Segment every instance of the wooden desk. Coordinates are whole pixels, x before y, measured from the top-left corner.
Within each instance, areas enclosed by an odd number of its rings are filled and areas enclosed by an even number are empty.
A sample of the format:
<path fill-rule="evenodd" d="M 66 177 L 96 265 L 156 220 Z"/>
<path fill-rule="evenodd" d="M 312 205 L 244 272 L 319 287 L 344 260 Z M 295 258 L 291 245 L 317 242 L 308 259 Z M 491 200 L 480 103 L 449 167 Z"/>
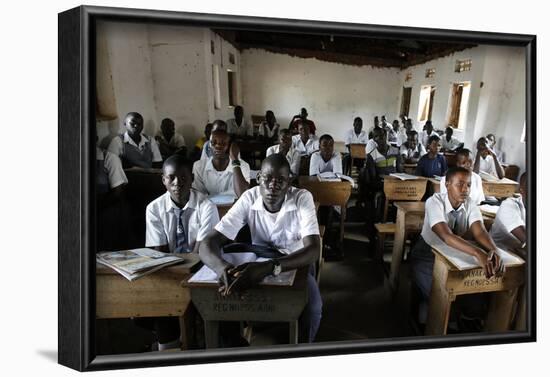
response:
<path fill-rule="evenodd" d="M 115 271 L 98 263 L 96 265 L 96 319 L 143 317 L 163 317 L 176 316 L 183 317 L 191 301 L 189 289 L 181 287 L 181 282 L 189 278 L 191 273 L 197 268 L 200 260 L 197 254 L 187 254 L 184 263 L 164 268 L 134 281 L 129 281 Z M 186 342 L 185 327 L 181 325 L 182 333 L 182 342 Z"/>
<path fill-rule="evenodd" d="M 514 309 L 518 290 L 524 283 L 524 265 L 508 266 L 503 276 L 486 279 L 481 267 L 464 271 L 460 271 L 435 249 L 431 249 L 435 256 L 432 287 L 429 303 L 428 316 L 426 326 L 426 335 L 446 335 L 451 305 L 458 295 L 493 292 L 486 324 L 486 330 L 490 332 L 501 332 L 509 330 L 514 313 Z"/>
<path fill-rule="evenodd" d="M 383 221 L 387 221 L 387 214 L 390 201 L 420 201 L 426 192 L 427 178 L 423 177 L 419 177 L 413 180 L 404 180 L 388 175 L 383 176 L 384 184 L 384 193 L 386 198 L 384 210 Z"/>
<path fill-rule="evenodd" d="M 397 207 L 396 228 L 392 253 L 391 266 L 389 279 L 390 287 L 394 293 L 397 291 L 399 279 L 399 272 L 401 263 L 403 256 L 404 246 L 407 233 L 421 231 L 424 219 L 425 206 L 425 202 L 396 202 L 393 204 Z"/>
<path fill-rule="evenodd" d="M 428 178 L 428 183 L 430 187 L 430 191 L 432 194 L 433 195 L 435 193 L 439 193 L 440 191 L 440 185 L 441 181 L 434 178 Z"/>
<path fill-rule="evenodd" d="M 403 170 L 403 172 L 409 174 L 414 175 L 416 171 L 417 164 L 405 163 L 402 164 Z"/>
<path fill-rule="evenodd" d="M 289 287 L 275 286 L 262 286 L 249 289 L 242 297 L 234 293 L 224 297 L 218 291 L 219 286 L 215 284 L 183 282 L 183 284 L 190 289 L 192 301 L 205 322 L 205 340 L 207 348 L 219 347 L 219 321 L 226 321 L 288 322 L 290 326 L 289 331 L 289 343 L 298 344 L 298 319 L 308 301 L 307 290 L 307 268 L 303 268 L 297 271 L 293 286 Z"/>
<path fill-rule="evenodd" d="M 493 196 L 497 198 L 505 198 L 513 196 L 515 194 L 518 184 L 518 183 L 507 178 L 504 178 L 495 182 L 490 182 L 482 179 L 482 183 L 483 189 L 485 196 Z"/>

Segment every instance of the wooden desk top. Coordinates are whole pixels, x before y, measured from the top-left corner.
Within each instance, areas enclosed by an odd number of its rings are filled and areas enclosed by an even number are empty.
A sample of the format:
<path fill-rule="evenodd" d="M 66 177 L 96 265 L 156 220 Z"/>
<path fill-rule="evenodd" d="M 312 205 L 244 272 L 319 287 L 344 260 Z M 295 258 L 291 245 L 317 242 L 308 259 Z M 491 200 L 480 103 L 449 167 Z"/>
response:
<path fill-rule="evenodd" d="M 400 180 L 402 179 L 389 175 L 381 175 L 382 179 L 384 180 L 399 181 L 405 183 L 410 182 L 414 182 L 420 180 L 428 180 L 429 178 L 421 176 L 415 176 L 416 178 L 417 179 Z"/>
<path fill-rule="evenodd" d="M 508 178 L 503 177 L 502 179 L 493 181 L 482 179 L 482 183 L 485 184 L 489 184 L 508 185 L 519 185 L 519 183 Z"/>
<path fill-rule="evenodd" d="M 351 185 L 351 182 L 350 182 L 346 180 L 340 180 L 339 182 L 333 181 L 320 181 L 318 177 L 316 176 L 312 176 L 302 175 L 298 177 L 298 182 L 299 186 L 305 185 L 318 184 L 340 184 L 343 182 L 345 182 Z"/>
<path fill-rule="evenodd" d="M 154 272 L 150 275 L 146 275 L 140 279 L 144 279 L 148 276 L 159 274 L 177 274 L 186 275 L 191 273 L 195 271 L 198 267 L 200 263 L 200 259 L 198 255 L 194 253 L 187 253 L 184 258 L 184 262 L 174 265 L 166 267 Z M 120 275 L 121 278 L 125 279 L 124 277 L 114 270 L 109 267 L 102 264 L 96 262 L 96 275 Z"/>
<path fill-rule="evenodd" d="M 425 211 L 425 202 L 420 202 L 416 201 L 414 202 L 395 202 L 393 203 L 395 207 L 399 210 L 403 211 L 406 213 L 424 213 Z"/>

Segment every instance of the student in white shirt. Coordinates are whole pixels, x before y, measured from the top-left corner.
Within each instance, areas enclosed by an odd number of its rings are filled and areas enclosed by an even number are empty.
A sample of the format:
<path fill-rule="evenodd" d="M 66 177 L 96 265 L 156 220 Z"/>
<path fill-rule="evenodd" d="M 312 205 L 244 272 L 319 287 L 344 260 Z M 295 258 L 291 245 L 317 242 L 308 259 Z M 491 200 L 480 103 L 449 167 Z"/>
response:
<path fill-rule="evenodd" d="M 227 120 L 227 124 L 228 128 L 227 130 L 229 134 L 237 138 L 244 138 L 247 136 L 251 136 L 252 134 L 251 126 L 244 117 L 244 110 L 242 106 L 236 106 L 234 110 L 234 118 Z"/>
<path fill-rule="evenodd" d="M 186 146 L 184 138 L 179 134 L 175 132 L 175 124 L 173 120 L 169 118 L 164 118 L 161 122 L 160 130 L 155 137 L 155 139 L 157 142 L 163 159 L 166 159 L 177 151 L 182 155 L 186 155 Z"/>
<path fill-rule="evenodd" d="M 420 158 L 427 153 L 426 149 L 422 144 L 418 142 L 418 133 L 413 130 L 408 133 L 408 138 L 406 142 L 401 145 L 400 150 L 400 154 L 402 157 L 404 163 L 413 164 L 417 163 Z"/>
<path fill-rule="evenodd" d="M 435 135 L 439 137 L 439 135 L 434 131 L 432 122 L 429 120 L 425 122 L 424 130 L 420 132 L 419 137 L 420 142 L 424 145 L 425 148 L 429 147 L 428 146 L 428 141 L 430 137 Z"/>
<path fill-rule="evenodd" d="M 387 143 L 391 145 L 399 147 L 401 144 L 398 137 L 399 133 L 399 121 L 395 119 L 392 123 L 391 128 L 390 126 L 387 130 Z"/>
<path fill-rule="evenodd" d="M 401 127 L 398 120 L 394 120 L 392 125 L 394 133 L 395 133 L 396 137 L 396 146 L 400 147 L 402 144 L 406 142 L 408 138 L 407 134 L 407 130 L 405 127 Z"/>
<path fill-rule="evenodd" d="M 96 146 L 96 166 L 97 194 L 103 194 L 112 190 L 117 192 L 121 190 L 124 185 L 128 183 L 128 180 L 122 166 L 122 163 L 119 157 L 109 151 L 105 151 Z"/>
<path fill-rule="evenodd" d="M 458 149 L 463 147 L 463 143 L 462 143 L 452 136 L 454 131 L 452 126 L 448 126 L 445 131 L 445 136 L 441 139 L 442 151 L 454 151 Z"/>
<path fill-rule="evenodd" d="M 361 144 L 365 145 L 369 142 L 368 135 L 363 129 L 363 123 L 362 118 L 356 117 L 353 122 L 353 129 L 348 130 L 345 139 L 345 145 L 348 151 L 344 157 L 343 162 L 344 172 L 349 175 L 351 168 L 351 150 L 350 144 Z M 364 160 L 356 159 L 354 162 L 356 166 L 360 169 L 364 163 Z"/>
<path fill-rule="evenodd" d="M 485 195 L 484 195 L 481 177 L 476 173 L 472 171 L 472 164 L 473 164 L 471 151 L 468 149 L 459 149 L 456 154 L 456 166 L 465 168 L 471 171 L 471 186 L 469 195 L 473 202 L 478 205 L 485 200 Z M 446 177 L 443 177 L 440 182 L 440 193 L 444 194 L 447 192 L 446 185 Z"/>
<path fill-rule="evenodd" d="M 265 120 L 260 125 L 259 133 L 260 137 L 269 142 L 274 142 L 278 139 L 279 135 L 280 125 L 276 121 L 275 115 L 272 110 L 267 110 L 265 116 Z"/>
<path fill-rule="evenodd" d="M 143 127 L 143 117 L 138 112 L 129 112 L 124 119 L 124 124 L 126 131 L 123 135 L 113 138 L 108 147 L 108 151 L 120 157 L 125 168 L 136 166 L 144 168 L 161 167 L 162 159 L 158 146 L 155 140 L 142 133 Z"/>
<path fill-rule="evenodd" d="M 277 153 L 284 155 L 289 163 L 291 170 L 291 177 L 293 178 L 299 176 L 300 162 L 301 157 L 299 152 L 293 148 L 292 141 L 291 133 L 289 129 L 281 129 L 279 132 L 279 144 L 269 147 L 266 152 L 266 157 L 271 155 Z"/>
<path fill-rule="evenodd" d="M 527 198 L 527 192 L 526 188 L 527 178 L 527 173 L 523 173 L 520 178 L 519 196 L 509 197 L 501 203 L 490 231 L 491 235 L 498 247 L 507 250 L 515 251 L 525 257 L 524 250 L 527 242 L 526 227 L 526 211 L 525 207 Z"/>
<path fill-rule="evenodd" d="M 207 199 L 205 195 L 191 189 L 193 177 L 191 171 L 191 163 L 182 156 L 177 154 L 168 158 L 163 165 L 162 182 L 167 192 L 151 202 L 146 209 L 146 237 L 145 246 L 164 252 L 175 253 L 183 253 L 198 252 L 198 247 L 200 243 L 219 221 L 218 211 L 215 205 Z M 160 351 L 181 347 L 179 321 L 176 317 L 151 318 L 149 321 L 138 321 L 139 324 L 156 330 Z"/>
<path fill-rule="evenodd" d="M 496 141 L 496 136 L 491 133 L 486 136 L 486 137 L 489 143 L 489 147 L 495 154 L 500 163 L 504 163 L 504 152 L 496 148 L 497 140 Z"/>
<path fill-rule="evenodd" d="M 309 175 L 317 175 L 325 172 L 342 173 L 342 161 L 340 153 L 334 151 L 334 141 L 331 135 L 325 134 L 319 138 L 319 151 L 315 152 L 311 155 Z"/>
<path fill-rule="evenodd" d="M 503 273 L 504 268 L 500 258 L 496 252 L 496 246 L 483 225 L 483 219 L 479 208 L 469 197 L 471 181 L 471 172 L 465 168 L 456 167 L 448 170 L 446 174 L 446 194 L 436 193 L 426 201 L 424 221 L 420 237 L 410 253 L 413 280 L 419 289 L 422 301 L 420 315 L 420 323 L 425 322 L 427 313 L 426 309 L 431 291 L 434 257 L 430 247 L 442 242 L 448 245 L 474 257 L 483 270 L 487 278 Z M 465 240 L 466 235 L 470 235 L 480 246 L 474 246 Z"/>
<path fill-rule="evenodd" d="M 481 137 L 477 143 L 477 152 L 476 156 L 473 170 L 477 173 L 483 172 L 491 175 L 500 179 L 504 177 L 505 173 L 499 161 L 494 152 L 489 147 L 489 142 L 485 137 Z"/>
<path fill-rule="evenodd" d="M 228 128 L 227 123 L 222 120 L 215 120 L 212 124 L 211 129 L 210 127 L 209 137 L 207 141 L 203 144 L 202 149 L 201 155 L 200 159 L 203 159 L 208 158 L 213 156 L 213 150 L 210 143 L 210 137 L 212 132 L 216 130 L 220 130 L 225 132 L 227 133 Z M 205 135 L 206 133 L 206 128 L 205 130 Z"/>
<path fill-rule="evenodd" d="M 245 192 L 200 245 L 199 254 L 203 263 L 216 272 L 221 285 L 220 290 L 223 295 L 228 295 L 235 291 L 245 291 L 250 287 L 255 285 L 268 275 L 277 275 L 281 272 L 309 266 L 310 272 L 307 278 L 308 302 L 300 318 L 300 341 L 313 342 L 321 320 L 322 302 L 318 286 L 314 276 L 314 263 L 318 260 L 320 249 L 320 241 L 317 217 L 312 195 L 306 190 L 290 186 L 290 168 L 286 159 L 281 154 L 273 154 L 263 161 L 259 177 L 259 185 Z M 221 258 L 222 248 L 236 238 L 239 231 L 245 224 L 249 225 L 253 245 L 269 246 L 279 251 L 272 254 L 274 259 L 264 262 L 255 262 L 235 267 Z"/>
<path fill-rule="evenodd" d="M 211 133 L 210 143 L 213 153 L 212 157 L 206 158 L 195 162 L 193 166 L 193 176 L 194 174 L 193 188 L 209 196 L 221 194 L 224 195 L 232 195 L 238 198 L 248 189 L 250 180 L 250 169 L 249 164 L 239 158 L 239 149 L 236 143 L 230 143 L 230 137 L 225 131 L 217 129 Z"/>
<path fill-rule="evenodd" d="M 292 137 L 293 143 L 293 147 L 303 156 L 310 156 L 311 154 L 319 149 L 319 143 L 318 138 L 310 133 L 310 129 L 308 125 L 303 124 L 299 118 L 294 123 L 298 122 L 298 134 Z"/>

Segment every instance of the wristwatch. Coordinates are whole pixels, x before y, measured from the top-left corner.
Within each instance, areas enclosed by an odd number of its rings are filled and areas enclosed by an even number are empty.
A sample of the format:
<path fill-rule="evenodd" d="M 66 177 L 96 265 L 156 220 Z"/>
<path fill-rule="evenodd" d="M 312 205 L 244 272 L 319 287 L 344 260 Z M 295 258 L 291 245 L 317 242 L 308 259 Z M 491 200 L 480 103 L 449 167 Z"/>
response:
<path fill-rule="evenodd" d="M 276 259 L 274 259 L 272 260 L 273 266 L 272 275 L 275 276 L 277 276 L 281 273 L 282 269 L 280 262 Z"/>

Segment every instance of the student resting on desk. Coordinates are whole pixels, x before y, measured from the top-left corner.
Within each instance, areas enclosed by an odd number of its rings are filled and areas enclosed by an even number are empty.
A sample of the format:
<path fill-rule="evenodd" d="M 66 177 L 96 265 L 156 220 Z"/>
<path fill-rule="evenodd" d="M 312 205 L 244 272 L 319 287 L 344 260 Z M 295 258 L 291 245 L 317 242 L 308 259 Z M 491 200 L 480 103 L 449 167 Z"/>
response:
<path fill-rule="evenodd" d="M 298 122 L 298 135 L 294 135 L 292 138 L 293 142 L 293 147 L 303 156 L 310 155 L 319 149 L 319 142 L 318 138 L 314 135 L 310 134 L 310 130 L 309 126 L 303 123 L 299 119 L 295 122 Z"/>
<path fill-rule="evenodd" d="M 465 168 L 471 172 L 471 183 L 470 192 L 469 196 L 476 205 L 478 205 L 485 200 L 481 177 L 476 173 L 472 169 L 473 163 L 471 151 L 468 149 L 459 149 L 456 153 L 456 166 L 459 167 Z M 446 185 L 446 177 L 443 177 L 440 182 L 440 193 L 444 194 L 447 192 Z"/>
<path fill-rule="evenodd" d="M 428 146 L 430 137 L 434 136 L 438 136 L 438 138 L 439 138 L 438 134 L 434 131 L 432 122 L 429 119 L 425 124 L 423 129 L 424 130 L 420 132 L 419 137 L 420 142 L 428 149 Z"/>
<path fill-rule="evenodd" d="M 501 165 L 493 150 L 490 149 L 488 140 L 484 137 L 481 137 L 477 143 L 477 152 L 474 164 L 474 172 L 478 173 L 483 172 L 491 175 L 499 178 L 497 179 L 501 179 L 505 176 L 504 170 Z"/>
<path fill-rule="evenodd" d="M 249 164 L 239 158 L 239 146 L 235 143 L 230 143 L 230 136 L 223 130 L 217 129 L 211 132 L 210 144 L 212 148 L 212 157 L 206 158 L 202 158 L 194 163 L 193 168 L 194 181 L 193 182 L 193 188 L 209 196 L 221 194 L 234 196 L 238 198 L 248 189 L 250 180 L 250 169 Z"/>
<path fill-rule="evenodd" d="M 334 151 L 334 141 L 331 135 L 325 134 L 319 138 L 319 151 L 315 152 L 311 155 L 309 175 L 317 175 L 325 172 L 342 173 L 342 162 L 340 153 Z"/>
<path fill-rule="evenodd" d="M 345 140 L 345 145 L 348 152 L 344 157 L 343 163 L 346 174 L 349 174 L 351 167 L 351 153 L 350 144 L 361 144 L 365 145 L 369 142 L 368 135 L 363 129 L 363 123 L 362 118 L 356 117 L 353 122 L 353 129 L 348 130 Z M 355 165 L 359 168 L 365 163 L 361 160 L 355 160 Z"/>
<path fill-rule="evenodd" d="M 476 203 L 469 197 L 471 181 L 471 171 L 461 167 L 456 167 L 448 170 L 446 174 L 446 183 L 447 193 L 436 193 L 426 201 L 425 214 L 421 235 L 411 251 L 410 256 L 413 281 L 419 289 L 421 296 L 420 322 L 425 324 L 427 313 L 427 303 L 431 292 L 434 257 L 430 247 L 441 241 L 448 245 L 474 257 L 487 278 L 501 274 L 504 270 L 500 258 L 496 253 L 496 246 L 484 227 L 481 213 Z M 464 239 L 468 235 L 480 245 L 475 247 Z"/>
<path fill-rule="evenodd" d="M 418 142 L 418 134 L 416 131 L 412 130 L 408 135 L 407 141 L 401 145 L 400 150 L 400 154 L 402 157 L 404 163 L 412 164 L 416 164 L 421 157 L 427 153 L 423 145 Z"/>
<path fill-rule="evenodd" d="M 437 176 L 441 176 L 445 175 L 447 168 L 447 164 L 445 156 L 439 153 L 441 147 L 440 143 L 440 139 L 438 135 L 433 135 L 428 139 L 427 153 L 419 159 L 417 165 L 415 173 L 418 176 L 430 177 Z"/>
<path fill-rule="evenodd" d="M 250 125 L 244 117 L 244 110 L 242 106 L 236 106 L 234 110 L 234 118 L 227 120 L 227 132 L 231 135 L 236 138 L 242 139 L 252 135 L 252 130 Z"/>
<path fill-rule="evenodd" d="M 260 125 L 259 134 L 260 138 L 262 138 L 267 141 L 273 143 L 278 140 L 280 129 L 280 127 L 276 120 L 274 113 L 270 110 L 267 110 L 265 116 L 265 120 Z"/>
<path fill-rule="evenodd" d="M 459 141 L 456 138 L 452 137 L 453 133 L 453 128 L 452 126 L 448 126 L 445 131 L 445 135 L 441 141 L 442 149 L 442 151 L 454 151 L 458 149 L 463 147 L 464 144 Z"/>
<path fill-rule="evenodd" d="M 279 132 L 279 144 L 269 147 L 266 152 L 266 157 L 276 153 L 282 154 L 286 158 L 289 163 L 291 171 L 291 177 L 293 178 L 299 176 L 300 162 L 301 155 L 297 150 L 293 148 L 291 135 L 290 130 L 286 129 L 281 129 Z"/>
<path fill-rule="evenodd" d="M 486 137 L 489 143 L 488 145 L 490 149 L 494 152 L 499 162 L 504 163 L 504 153 L 500 150 L 496 148 L 497 140 L 496 141 L 496 136 L 491 133 L 486 136 Z"/>
<path fill-rule="evenodd" d="M 214 227 L 219 221 L 218 211 L 215 205 L 203 194 L 191 189 L 193 178 L 191 170 L 193 164 L 180 155 L 176 154 L 168 158 L 163 165 L 162 182 L 167 192 L 151 202 L 146 209 L 146 237 L 145 246 L 150 248 L 169 253 L 183 253 L 198 252 L 198 245 Z M 135 321 L 139 325 L 154 330 L 158 338 L 159 351 L 181 347 L 179 320 L 175 317 L 161 317 L 159 318 L 149 318 Z"/>
<path fill-rule="evenodd" d="M 175 132 L 175 125 L 172 119 L 168 118 L 164 118 L 161 122 L 160 130 L 155 137 L 159 147 L 160 152 L 164 160 L 173 154 L 177 152 L 185 156 L 186 154 L 186 146 L 184 138 L 179 134 Z"/>
<path fill-rule="evenodd" d="M 525 248 L 527 239 L 525 223 L 526 219 L 526 211 L 525 207 L 527 198 L 527 192 L 526 188 L 527 180 L 527 173 L 523 173 L 520 178 L 519 194 L 513 197 L 508 198 L 502 202 L 498 210 L 493 224 L 490 233 L 497 246 L 505 250 L 509 250 L 514 252 L 518 252 L 522 257 L 525 257 Z"/>
<path fill-rule="evenodd" d="M 304 124 L 309 126 L 309 130 L 310 134 L 315 135 L 316 131 L 316 127 L 314 122 L 308 119 L 308 113 L 306 108 L 302 108 L 299 115 L 294 115 L 290 122 L 289 128 L 293 136 L 299 133 L 299 124 Z"/>
<path fill-rule="evenodd" d="M 108 151 L 121 158 L 124 168 L 129 168 L 135 166 L 145 168 L 160 167 L 162 163 L 162 158 L 156 141 L 148 136 L 142 133 L 143 129 L 143 118 L 138 112 L 129 112 L 124 119 L 124 125 L 126 129 L 125 133 L 117 137 L 113 138 L 108 147 Z"/>
<path fill-rule="evenodd" d="M 224 121 L 220 120 L 215 120 L 212 124 L 212 128 L 210 133 L 209 138 L 204 144 L 202 150 L 200 159 L 203 159 L 208 158 L 213 156 L 213 150 L 211 146 L 210 137 L 212 132 L 216 130 L 220 130 L 225 132 L 227 133 L 228 126 L 227 125 Z"/>
<path fill-rule="evenodd" d="M 207 123 L 204 130 L 204 136 L 200 137 L 196 142 L 195 145 L 192 155 L 192 159 L 195 161 L 199 159 L 202 153 L 203 147 L 208 141 L 209 140 L 213 125 L 212 123 Z M 207 151 L 204 155 L 208 155 Z"/>
<path fill-rule="evenodd" d="M 266 276 L 279 274 L 285 271 L 303 267 L 310 268 L 307 278 L 308 302 L 299 320 L 300 342 L 313 342 L 321 320 L 322 306 L 321 296 L 314 274 L 314 264 L 318 259 L 320 251 L 320 238 L 314 201 L 310 192 L 290 186 L 290 168 L 286 159 L 281 154 L 272 154 L 263 161 L 258 179 L 259 185 L 245 192 L 199 246 L 199 254 L 202 262 L 216 272 L 220 281 L 222 294 L 228 295 L 235 291 L 244 291 L 259 282 Z M 269 261 L 250 263 L 236 267 L 223 260 L 221 256 L 221 248 L 234 240 L 242 227 L 248 223 L 253 245 L 269 246 L 278 249 L 280 253 L 275 254 L 275 259 Z"/>

